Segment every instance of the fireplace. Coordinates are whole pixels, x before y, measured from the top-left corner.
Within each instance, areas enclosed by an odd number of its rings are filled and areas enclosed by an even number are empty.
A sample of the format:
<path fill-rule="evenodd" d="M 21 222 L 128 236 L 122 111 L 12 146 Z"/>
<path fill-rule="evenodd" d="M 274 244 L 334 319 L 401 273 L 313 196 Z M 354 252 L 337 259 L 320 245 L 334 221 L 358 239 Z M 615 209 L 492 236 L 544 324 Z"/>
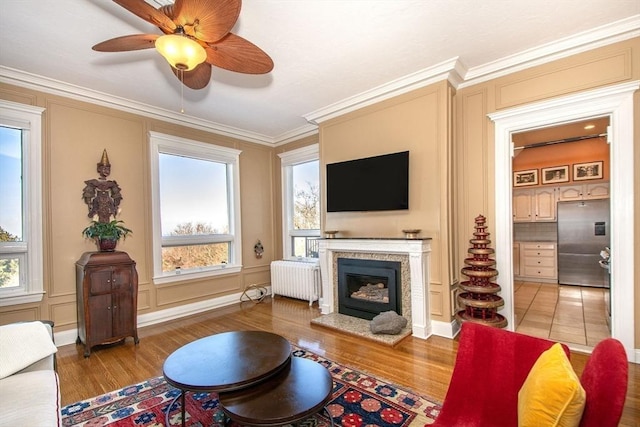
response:
<path fill-rule="evenodd" d="M 393 311 L 402 315 L 401 292 L 401 262 L 364 259 L 338 258 L 337 262 L 338 268 L 338 305 L 339 313 L 370 320 L 378 314 L 387 311 Z"/>
<path fill-rule="evenodd" d="M 338 262 L 340 258 L 375 259 L 395 262 L 400 260 L 402 273 L 397 275 L 402 287 L 397 289 L 401 303 L 402 311 L 401 315 L 406 318 L 412 326 L 413 336 L 425 339 L 432 335 L 432 327 L 429 315 L 429 269 L 430 239 L 368 238 L 333 238 L 319 240 L 319 252 L 322 287 L 322 295 L 320 303 L 321 311 L 323 315 L 333 314 L 346 317 L 355 317 L 341 314 L 339 310 L 338 273 Z"/>

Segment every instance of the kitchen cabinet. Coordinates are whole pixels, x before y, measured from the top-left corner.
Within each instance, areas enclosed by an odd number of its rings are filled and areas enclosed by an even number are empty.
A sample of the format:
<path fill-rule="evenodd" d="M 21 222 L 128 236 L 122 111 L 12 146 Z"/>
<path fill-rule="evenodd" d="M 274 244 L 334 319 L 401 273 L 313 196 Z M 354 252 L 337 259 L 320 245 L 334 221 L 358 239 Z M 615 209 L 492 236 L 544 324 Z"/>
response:
<path fill-rule="evenodd" d="M 561 186 L 557 188 L 558 201 L 586 200 L 593 199 L 604 199 L 609 198 L 609 182 L 599 182 L 597 183 Z"/>
<path fill-rule="evenodd" d="M 516 276 L 520 276 L 520 244 L 516 242 L 514 242 L 513 247 L 513 275 Z"/>
<path fill-rule="evenodd" d="M 519 274 L 515 274 L 517 279 L 524 280 L 531 280 L 549 283 L 557 283 L 557 248 L 555 242 L 519 242 L 520 252 L 520 257 Z"/>
<path fill-rule="evenodd" d="M 133 337 L 135 344 L 139 342 L 137 331 L 137 309 L 138 277 L 134 262 L 127 253 L 119 251 L 110 252 L 86 252 L 76 263 L 76 281 L 77 293 L 78 333 L 77 344 L 83 343 L 85 348 L 84 356 L 89 358 L 91 349 L 95 345 L 113 343 L 124 340 L 129 336 Z"/>
<path fill-rule="evenodd" d="M 552 222 L 556 221 L 556 193 L 555 188 L 542 188 L 532 189 L 522 189 L 513 191 L 513 222 Z"/>

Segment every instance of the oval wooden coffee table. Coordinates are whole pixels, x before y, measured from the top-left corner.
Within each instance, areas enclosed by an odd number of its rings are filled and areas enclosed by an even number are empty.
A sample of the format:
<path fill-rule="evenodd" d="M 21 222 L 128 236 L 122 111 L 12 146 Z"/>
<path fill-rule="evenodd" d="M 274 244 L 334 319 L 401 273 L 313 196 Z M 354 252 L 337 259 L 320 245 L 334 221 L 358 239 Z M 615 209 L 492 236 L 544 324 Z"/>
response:
<path fill-rule="evenodd" d="M 251 426 L 278 426 L 297 422 L 321 411 L 331 399 L 333 388 L 333 380 L 328 370 L 317 362 L 307 359 L 292 357 L 286 368 L 269 378 L 249 387 L 234 391 L 219 393 L 219 401 L 222 409 L 227 417 L 240 424 Z M 327 411 L 332 427 L 334 420 Z"/>
<path fill-rule="evenodd" d="M 182 423 L 185 424 L 185 394 L 189 391 L 219 392 L 237 390 L 263 381 L 287 367 L 291 358 L 291 345 L 286 339 L 276 334 L 260 331 L 234 331 L 214 335 L 191 342 L 173 352 L 164 362 L 163 373 L 167 383 L 181 390 L 180 395 L 170 404 L 166 415 L 167 419 L 176 399 L 181 398 Z"/>

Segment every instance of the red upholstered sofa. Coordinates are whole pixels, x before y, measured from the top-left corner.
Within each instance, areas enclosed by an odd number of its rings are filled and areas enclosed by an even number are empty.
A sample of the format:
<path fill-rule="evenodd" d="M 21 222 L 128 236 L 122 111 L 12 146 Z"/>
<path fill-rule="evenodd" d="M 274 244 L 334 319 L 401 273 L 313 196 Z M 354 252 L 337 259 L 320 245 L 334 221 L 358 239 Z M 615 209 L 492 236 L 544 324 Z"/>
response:
<path fill-rule="evenodd" d="M 518 425 L 518 393 L 532 367 L 540 355 L 552 346 L 555 342 L 466 321 L 462 327 L 455 367 L 443 407 L 433 426 L 442 427 L 514 427 Z M 597 427 L 617 426 L 622 412 L 626 395 L 628 376 L 628 364 L 623 346 L 616 339 L 606 339 L 596 346 L 586 365 L 580 380 L 586 394 L 586 402 L 580 427 Z M 564 352 L 569 356 L 568 348 L 563 345 Z"/>

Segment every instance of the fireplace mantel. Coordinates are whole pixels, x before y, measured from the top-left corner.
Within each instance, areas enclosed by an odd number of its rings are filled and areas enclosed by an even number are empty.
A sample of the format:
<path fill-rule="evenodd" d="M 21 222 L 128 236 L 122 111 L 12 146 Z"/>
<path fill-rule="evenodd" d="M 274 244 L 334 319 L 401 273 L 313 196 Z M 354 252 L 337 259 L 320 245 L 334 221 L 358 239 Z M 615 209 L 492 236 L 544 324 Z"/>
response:
<path fill-rule="evenodd" d="M 335 298 L 337 286 L 336 267 L 334 261 L 334 253 L 391 254 L 401 254 L 408 255 L 410 271 L 411 315 L 412 335 L 416 337 L 426 339 L 432 334 L 432 329 L 429 314 L 429 277 L 430 239 L 362 238 L 332 238 L 319 240 L 319 252 L 322 286 L 322 296 L 319 301 L 322 314 L 329 314 L 337 311 Z"/>

